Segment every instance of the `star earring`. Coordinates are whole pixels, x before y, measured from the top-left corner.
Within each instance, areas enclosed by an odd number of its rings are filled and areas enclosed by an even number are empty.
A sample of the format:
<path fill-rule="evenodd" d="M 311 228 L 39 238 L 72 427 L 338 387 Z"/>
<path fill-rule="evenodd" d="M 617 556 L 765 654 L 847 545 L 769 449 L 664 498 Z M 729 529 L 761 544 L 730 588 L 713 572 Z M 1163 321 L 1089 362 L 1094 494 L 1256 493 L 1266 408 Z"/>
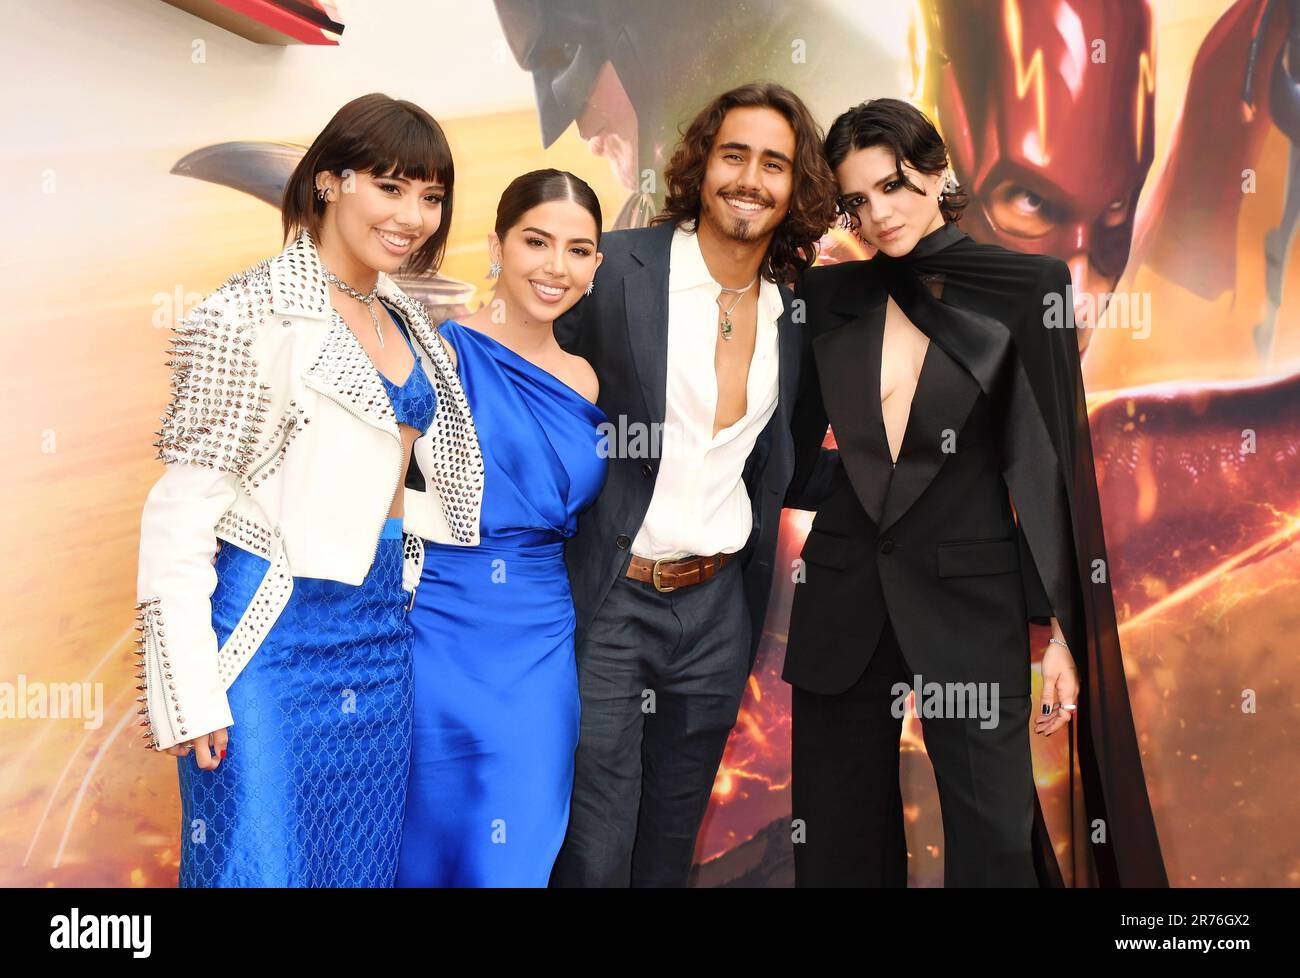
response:
<path fill-rule="evenodd" d="M 594 289 L 594 279 L 587 284 L 585 291 L 585 295 L 589 296 L 593 293 Z"/>
<path fill-rule="evenodd" d="M 501 274 L 502 268 L 499 262 L 493 260 L 490 264 L 488 275 L 489 278 L 497 278 Z"/>

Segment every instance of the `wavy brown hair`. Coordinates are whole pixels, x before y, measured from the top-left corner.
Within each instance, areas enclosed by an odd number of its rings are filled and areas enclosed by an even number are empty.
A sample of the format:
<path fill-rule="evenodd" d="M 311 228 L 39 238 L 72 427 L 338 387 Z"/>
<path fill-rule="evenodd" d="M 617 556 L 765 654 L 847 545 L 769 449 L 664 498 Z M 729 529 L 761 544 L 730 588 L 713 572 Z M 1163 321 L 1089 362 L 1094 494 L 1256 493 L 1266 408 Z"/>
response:
<path fill-rule="evenodd" d="M 792 194 L 788 213 L 775 230 L 763 262 L 762 275 L 770 281 L 790 283 L 815 262 L 817 241 L 835 221 L 836 182 L 823 153 L 823 135 L 803 101 L 789 89 L 774 83 L 750 83 L 721 94 L 701 110 L 689 124 L 665 170 L 666 196 L 664 207 L 651 223 L 698 223 L 701 204 L 701 190 L 712 146 L 726 114 L 734 108 L 765 107 L 780 113 L 794 129 L 796 146 L 792 182 Z"/>

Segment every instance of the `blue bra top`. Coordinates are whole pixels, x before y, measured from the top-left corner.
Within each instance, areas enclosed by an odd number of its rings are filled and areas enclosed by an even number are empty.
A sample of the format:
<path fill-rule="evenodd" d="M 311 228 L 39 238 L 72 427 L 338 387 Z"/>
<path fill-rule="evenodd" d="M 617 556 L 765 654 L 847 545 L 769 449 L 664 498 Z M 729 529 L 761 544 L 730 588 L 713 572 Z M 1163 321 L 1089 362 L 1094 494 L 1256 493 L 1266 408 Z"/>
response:
<path fill-rule="evenodd" d="M 426 432 L 435 415 L 437 403 L 436 393 L 415 352 L 400 316 L 395 315 L 384 302 L 385 308 L 409 347 L 415 360 L 406 381 L 400 386 L 393 383 L 381 371 L 377 371 L 386 389 L 397 421 L 410 426 L 422 434 Z"/>

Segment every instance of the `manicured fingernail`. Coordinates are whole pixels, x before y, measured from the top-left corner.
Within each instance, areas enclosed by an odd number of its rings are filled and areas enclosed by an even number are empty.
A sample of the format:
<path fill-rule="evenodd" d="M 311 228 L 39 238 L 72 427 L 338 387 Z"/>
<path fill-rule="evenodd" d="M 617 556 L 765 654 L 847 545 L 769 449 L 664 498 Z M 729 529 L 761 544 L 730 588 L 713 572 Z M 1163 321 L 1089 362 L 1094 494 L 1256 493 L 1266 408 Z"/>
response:
<path fill-rule="evenodd" d="M 220 754 L 220 759 L 225 759 L 227 755 L 227 750 L 223 749 Z"/>

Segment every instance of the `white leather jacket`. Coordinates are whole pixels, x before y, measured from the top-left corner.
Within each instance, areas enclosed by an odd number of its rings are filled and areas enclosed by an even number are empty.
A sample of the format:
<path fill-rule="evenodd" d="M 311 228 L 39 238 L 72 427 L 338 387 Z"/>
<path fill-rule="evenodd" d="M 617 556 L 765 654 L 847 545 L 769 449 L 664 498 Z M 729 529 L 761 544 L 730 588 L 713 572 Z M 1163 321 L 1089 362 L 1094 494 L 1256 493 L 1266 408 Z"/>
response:
<path fill-rule="evenodd" d="M 171 352 L 172 394 L 156 444 L 166 469 L 147 497 L 142 516 L 137 594 L 139 709 L 149 746 L 159 750 L 233 724 L 225 691 L 271 628 L 292 593 L 294 576 L 330 579 L 358 586 L 370 570 L 394 494 L 403 483 L 401 438 L 383 381 L 354 334 L 330 304 L 327 283 L 314 245 L 305 231 L 279 254 L 238 274 L 208 296 L 175 331 Z M 424 490 L 404 492 L 408 516 L 421 528 L 405 536 L 403 584 L 412 594 L 420 576 L 423 537 L 454 545 L 477 545 L 484 470 L 473 421 L 453 363 L 424 310 L 381 272 L 376 290 L 402 314 L 419 362 L 433 383 L 438 402 L 434 421 L 420 441 Z M 235 630 L 218 650 L 210 603 L 217 581 L 214 560 L 220 540 L 264 556 L 271 567 Z"/>

